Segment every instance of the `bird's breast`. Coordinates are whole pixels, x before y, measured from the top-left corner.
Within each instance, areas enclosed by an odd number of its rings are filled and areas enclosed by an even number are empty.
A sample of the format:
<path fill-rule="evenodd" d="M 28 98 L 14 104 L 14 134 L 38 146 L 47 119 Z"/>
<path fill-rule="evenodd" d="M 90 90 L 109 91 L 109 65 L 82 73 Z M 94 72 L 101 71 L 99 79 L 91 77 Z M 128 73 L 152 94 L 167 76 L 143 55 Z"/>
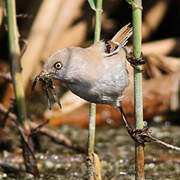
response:
<path fill-rule="evenodd" d="M 68 75 L 71 80 L 68 84 L 69 89 L 74 93 L 85 100 L 99 104 L 111 104 L 109 105 L 116 104 L 116 103 L 121 97 L 124 90 L 128 85 L 129 84 L 128 73 L 126 67 L 125 56 L 122 56 L 123 54 L 118 55 L 118 54 L 113 57 L 107 58 L 103 57 L 94 59 L 89 56 L 80 56 L 84 58 L 78 59 L 77 60 L 72 62 L 77 62 L 78 60 L 79 66 L 71 66 L 71 70 Z"/>

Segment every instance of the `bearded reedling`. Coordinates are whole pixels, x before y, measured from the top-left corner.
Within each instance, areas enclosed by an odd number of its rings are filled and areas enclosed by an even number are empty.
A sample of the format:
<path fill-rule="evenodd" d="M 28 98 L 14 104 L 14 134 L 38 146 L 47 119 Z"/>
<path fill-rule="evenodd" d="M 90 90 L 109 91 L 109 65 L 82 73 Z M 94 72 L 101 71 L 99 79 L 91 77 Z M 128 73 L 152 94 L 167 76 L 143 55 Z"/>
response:
<path fill-rule="evenodd" d="M 126 24 L 111 40 L 103 42 L 103 41 L 98 42 L 87 48 L 75 47 L 70 47 L 58 50 L 49 57 L 45 62 L 41 75 L 37 76 L 44 84 L 46 91 L 54 88 L 50 79 L 55 79 L 60 81 L 66 84 L 69 89 L 75 94 L 80 97 L 92 103 L 101 104 L 107 104 L 120 109 L 124 121 L 127 129 L 133 139 L 143 144 L 142 139 L 136 138 L 136 132 L 142 132 L 145 130 L 137 130 L 130 127 L 124 113 L 122 106 L 122 95 L 124 90 L 129 84 L 128 71 L 126 67 L 126 62 L 127 60 L 131 63 L 134 68 L 136 64 L 144 64 L 144 61 L 141 59 L 136 59 L 132 57 L 128 56 L 128 49 L 124 46 L 127 44 L 127 40 L 132 36 L 133 30 L 130 26 L 130 24 Z"/>

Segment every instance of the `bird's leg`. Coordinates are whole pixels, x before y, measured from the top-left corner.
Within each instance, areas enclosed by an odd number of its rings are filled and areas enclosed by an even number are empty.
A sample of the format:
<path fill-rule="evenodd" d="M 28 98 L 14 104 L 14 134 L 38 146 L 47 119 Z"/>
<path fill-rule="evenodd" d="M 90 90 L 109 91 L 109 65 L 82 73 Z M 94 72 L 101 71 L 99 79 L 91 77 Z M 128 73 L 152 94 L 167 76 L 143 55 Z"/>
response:
<path fill-rule="evenodd" d="M 121 113 L 121 115 L 125 124 L 125 127 L 128 129 L 132 129 L 132 128 L 127 120 L 127 119 L 122 106 L 122 104 L 120 101 L 119 106 L 120 107 L 118 107 Z"/>
<path fill-rule="evenodd" d="M 141 52 L 141 57 L 139 58 L 135 58 L 135 57 L 131 55 L 127 55 L 126 57 L 131 66 L 135 69 L 139 71 L 143 71 L 138 67 L 136 66 L 138 65 L 142 65 L 146 63 L 146 59 L 144 59 L 142 54 Z"/>
<path fill-rule="evenodd" d="M 123 120 L 125 124 L 125 126 L 129 134 L 134 141 L 140 144 L 143 144 L 143 146 L 145 142 L 151 142 L 150 140 L 146 138 L 146 134 L 150 133 L 149 129 L 148 128 L 138 129 L 132 128 L 127 120 L 127 119 L 122 106 L 122 104 L 120 101 L 119 105 L 119 109 L 121 113 Z"/>

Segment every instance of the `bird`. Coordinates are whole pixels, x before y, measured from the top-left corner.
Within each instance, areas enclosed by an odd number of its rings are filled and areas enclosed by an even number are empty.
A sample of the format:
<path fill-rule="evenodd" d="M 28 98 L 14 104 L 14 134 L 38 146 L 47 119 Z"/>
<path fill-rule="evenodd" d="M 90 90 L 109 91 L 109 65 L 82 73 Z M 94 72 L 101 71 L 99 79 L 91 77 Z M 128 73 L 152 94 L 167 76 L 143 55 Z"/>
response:
<path fill-rule="evenodd" d="M 69 89 L 75 94 L 84 99 L 90 102 L 98 104 L 108 104 L 114 107 L 118 107 L 120 102 L 122 98 L 122 94 L 124 90 L 129 84 L 128 72 L 126 66 L 126 55 L 127 53 L 124 47 L 127 42 L 128 38 L 132 35 L 132 28 L 127 24 L 109 41 L 104 42 L 102 41 L 95 43 L 91 46 L 87 48 L 75 47 L 68 47 L 57 51 L 47 58 L 43 67 L 42 74 L 48 75 L 52 78 L 60 81 L 66 84 Z"/>
<path fill-rule="evenodd" d="M 130 23 L 128 23 L 118 31 L 114 37 L 110 40 L 97 42 L 90 46 L 86 48 L 76 47 L 69 47 L 62 49 L 58 50 L 48 57 L 44 64 L 42 72 L 38 78 L 46 84 L 47 79 L 53 79 L 58 80 L 63 83 L 75 94 L 81 98 L 86 100 L 92 103 L 101 104 L 107 104 L 111 106 L 119 108 L 121 112 L 124 121 L 129 133 L 131 133 L 131 137 L 137 141 L 137 138 L 135 138 L 135 130 L 131 128 L 128 122 L 122 107 L 123 91 L 128 87 L 129 83 L 129 76 L 128 71 L 126 66 L 126 62 L 131 60 L 128 55 L 129 50 L 125 46 L 133 33 L 133 29 L 130 25 Z M 46 85 L 47 88 L 53 89 L 52 83 L 50 83 L 50 86 Z"/>

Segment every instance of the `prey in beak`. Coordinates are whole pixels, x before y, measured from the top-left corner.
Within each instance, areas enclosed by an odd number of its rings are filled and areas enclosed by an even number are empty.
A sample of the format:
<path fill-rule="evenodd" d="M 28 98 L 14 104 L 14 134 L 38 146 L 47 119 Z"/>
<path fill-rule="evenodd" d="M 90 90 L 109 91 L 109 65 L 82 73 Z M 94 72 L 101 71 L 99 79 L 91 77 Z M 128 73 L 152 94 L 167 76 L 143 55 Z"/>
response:
<path fill-rule="evenodd" d="M 43 89 L 46 95 L 48 104 L 48 107 L 51 111 L 51 102 L 50 95 L 51 95 L 54 101 L 54 102 L 58 103 L 59 107 L 62 108 L 59 98 L 58 99 L 55 89 L 55 85 L 54 87 L 53 82 L 50 74 L 48 73 L 44 73 L 43 71 L 40 75 L 36 76 L 36 77 L 33 83 L 32 87 L 32 91 L 34 90 L 37 83 L 38 82 L 40 81 L 42 84 Z"/>

